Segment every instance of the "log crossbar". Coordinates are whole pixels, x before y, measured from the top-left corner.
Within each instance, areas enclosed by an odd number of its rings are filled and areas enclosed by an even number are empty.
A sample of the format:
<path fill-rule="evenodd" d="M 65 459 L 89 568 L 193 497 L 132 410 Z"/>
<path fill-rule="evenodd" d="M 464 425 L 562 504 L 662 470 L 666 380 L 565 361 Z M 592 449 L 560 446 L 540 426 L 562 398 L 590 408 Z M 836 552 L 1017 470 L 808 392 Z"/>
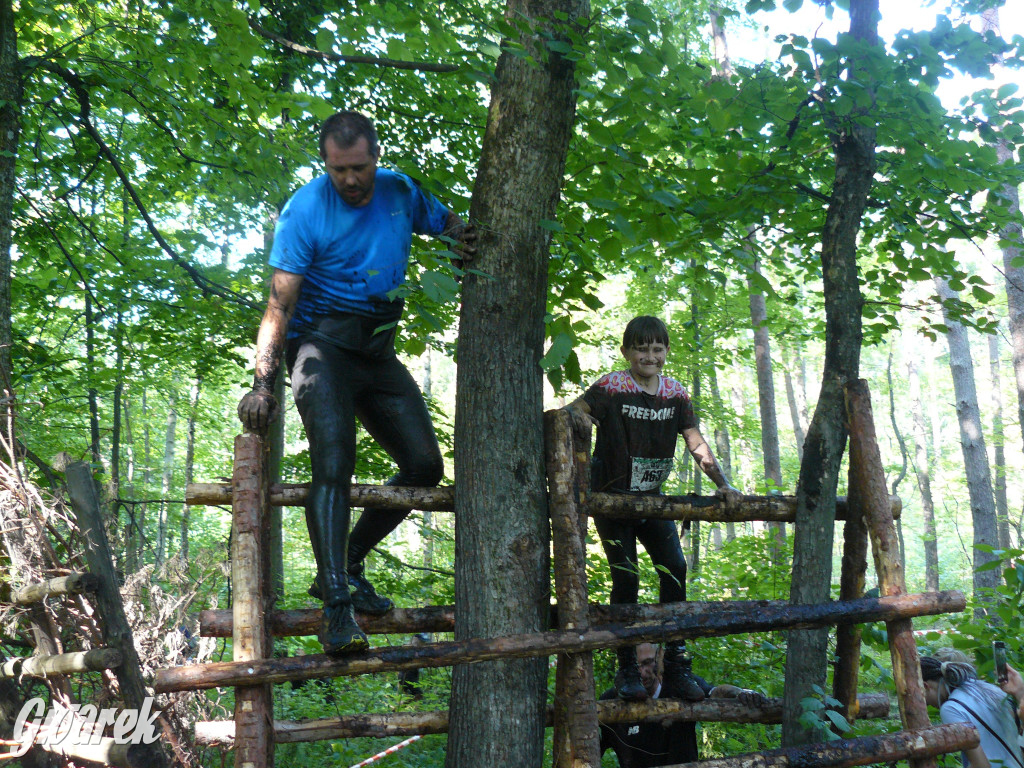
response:
<path fill-rule="evenodd" d="M 797 503 L 795 496 L 746 496 L 735 510 L 727 510 L 723 501 L 713 496 L 633 496 L 624 494 L 592 493 L 583 508 L 589 516 L 612 516 L 626 518 L 649 518 L 722 522 L 767 521 L 774 522 L 794 522 Z M 364 485 L 351 485 L 350 504 L 355 507 L 397 510 L 454 511 L 454 490 L 451 486 L 434 488 Z M 193 483 L 186 487 L 186 503 L 190 505 L 230 505 L 232 496 L 230 483 Z M 271 505 L 279 506 L 304 506 L 310 484 L 273 484 L 270 490 Z M 846 520 L 848 506 L 845 496 L 837 499 L 836 519 Z M 895 496 L 890 499 L 893 516 L 900 517 L 903 503 Z"/>
<path fill-rule="evenodd" d="M 87 651 L 25 658 L 18 657 L 7 659 L 0 667 L 0 677 L 17 679 L 24 676 L 31 677 L 48 677 L 57 675 L 113 669 L 121 664 L 122 654 L 118 649 L 100 648 Z"/>
<path fill-rule="evenodd" d="M 895 762 L 901 760 L 919 761 L 977 746 L 979 738 L 974 726 L 963 723 L 951 723 L 921 729 L 826 742 L 725 758 L 708 760 L 667 767 L 672 768 L 740 768 L 793 768 L 808 766 L 837 768 Z"/>
<path fill-rule="evenodd" d="M 448 711 L 352 715 L 305 721 L 274 721 L 275 741 L 279 743 L 292 743 L 351 738 L 385 738 L 446 733 L 448 729 Z M 659 699 L 636 703 L 620 701 L 597 701 L 598 722 L 609 724 L 619 723 L 688 721 L 699 722 L 724 722 L 777 724 L 782 722 L 783 703 L 781 698 L 769 699 L 763 707 L 747 707 L 732 699 L 709 699 L 695 703 L 672 699 Z M 202 746 L 232 746 L 234 739 L 234 722 L 230 720 L 196 722 L 195 730 L 196 742 Z M 859 697 L 859 719 L 881 719 L 889 716 L 890 702 L 886 694 L 867 694 Z M 548 707 L 546 727 L 553 725 L 553 707 Z"/>
<path fill-rule="evenodd" d="M 52 596 L 81 594 L 96 591 L 99 581 L 98 577 L 92 574 L 84 572 L 76 572 L 60 577 L 54 578 L 41 582 L 31 583 L 15 589 L 9 584 L 0 585 L 0 601 L 17 605 L 31 605 Z"/>
<path fill-rule="evenodd" d="M 417 648 L 409 646 L 379 648 L 339 658 L 316 655 L 279 659 L 212 663 L 163 669 L 157 672 L 154 689 L 159 693 L 354 675 L 428 667 L 438 667 L 503 659 L 545 656 L 561 652 L 577 652 L 635 644 L 783 629 L 829 626 L 839 623 L 859 623 L 962 611 L 967 603 L 959 591 L 944 592 L 861 599 L 847 602 L 818 605 L 791 605 L 763 610 L 753 617 L 741 611 L 707 615 L 686 615 L 663 621 L 607 627 L 585 631 L 565 630 L 497 638 L 435 643 Z"/>
<path fill-rule="evenodd" d="M 658 621 L 680 616 L 744 612 L 752 614 L 765 610 L 780 609 L 789 605 L 788 601 L 738 601 L 710 602 L 693 601 L 678 603 L 653 604 L 589 605 L 588 615 L 591 626 Z M 424 632 L 453 632 L 455 624 L 454 606 L 429 606 L 424 608 L 404 609 L 397 608 L 383 616 L 355 614 L 359 625 L 366 634 L 412 634 Z M 319 608 L 269 612 L 270 629 L 275 636 L 306 636 L 318 634 L 322 612 Z M 230 637 L 232 630 L 232 611 L 220 609 L 209 609 L 200 612 L 200 635 L 208 637 Z M 558 626 L 557 605 L 552 605 L 550 626 Z"/>

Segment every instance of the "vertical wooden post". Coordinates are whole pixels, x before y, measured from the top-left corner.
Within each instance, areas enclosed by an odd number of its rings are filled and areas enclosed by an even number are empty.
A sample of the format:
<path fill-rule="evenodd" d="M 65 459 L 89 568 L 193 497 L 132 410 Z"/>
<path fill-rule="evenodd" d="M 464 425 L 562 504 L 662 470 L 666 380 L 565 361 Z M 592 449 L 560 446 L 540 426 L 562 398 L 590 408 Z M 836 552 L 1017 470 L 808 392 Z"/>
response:
<path fill-rule="evenodd" d="M 266 618 L 272 606 L 269 567 L 269 487 L 266 443 L 258 434 L 246 433 L 236 437 L 232 489 L 233 522 L 232 527 L 233 657 L 236 662 L 270 658 L 272 654 L 272 643 Z M 271 768 L 274 763 L 272 686 L 267 684 L 235 688 L 235 768 Z"/>
<path fill-rule="evenodd" d="M 555 583 L 559 628 L 583 631 L 589 628 L 587 581 L 585 566 L 585 543 L 586 519 L 577 503 L 577 479 L 571 421 L 563 409 L 545 412 L 545 446 L 549 491 L 549 513 L 551 517 Z M 599 737 L 592 653 L 558 654 L 554 710 L 554 768 L 595 768 L 600 765 Z"/>
<path fill-rule="evenodd" d="M 863 597 L 867 564 L 868 533 L 865 524 L 862 498 L 857 480 L 851 467 L 849 483 L 848 504 L 849 513 L 844 527 L 844 543 L 839 598 L 841 602 Z M 841 712 L 850 723 L 858 716 L 859 704 L 857 690 L 860 658 L 861 628 L 859 624 L 839 624 L 836 629 L 837 639 L 836 646 L 837 662 L 833 677 L 833 697 L 842 704 Z"/>
<path fill-rule="evenodd" d="M 882 464 L 876 438 L 869 392 L 866 380 L 859 379 L 845 385 L 845 398 L 850 437 L 850 471 L 851 487 L 856 484 L 871 542 L 881 596 L 906 594 L 905 580 L 899 556 L 899 545 L 888 496 Z M 894 679 L 903 725 L 906 730 L 925 728 L 930 725 L 925 699 L 919 659 L 910 618 L 886 622 L 892 662 Z M 917 768 L 935 768 L 934 757 L 910 761 Z"/>

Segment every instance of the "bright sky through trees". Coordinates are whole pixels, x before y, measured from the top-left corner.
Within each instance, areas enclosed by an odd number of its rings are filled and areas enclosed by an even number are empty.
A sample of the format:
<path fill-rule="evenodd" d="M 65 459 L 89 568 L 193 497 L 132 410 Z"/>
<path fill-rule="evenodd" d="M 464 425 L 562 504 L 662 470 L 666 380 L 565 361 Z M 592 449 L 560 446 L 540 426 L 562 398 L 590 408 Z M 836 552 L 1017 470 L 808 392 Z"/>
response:
<path fill-rule="evenodd" d="M 781 35 L 819 36 L 835 39 L 837 32 L 848 30 L 849 18 L 845 11 L 834 9 L 830 20 L 826 8 L 811 0 L 805 0 L 798 11 L 790 12 L 781 7 L 772 12 L 758 12 L 753 17 L 758 29 L 729 29 L 729 43 L 733 57 L 753 63 L 776 60 L 781 45 L 775 39 Z M 882 0 L 879 33 L 885 43 L 889 45 L 902 30 L 922 31 L 935 28 L 937 16 L 945 16 L 955 25 L 965 18 L 961 12 L 951 13 L 948 4 L 929 0 Z M 948 107 L 953 107 L 963 97 L 988 84 L 996 86 L 1007 80 L 1024 85 L 1024 73 L 1005 70 L 990 81 L 979 81 L 957 75 L 940 86 L 940 96 Z M 1016 0 L 1011 0 L 998 10 L 1002 37 L 1008 40 L 1018 35 L 1024 35 L 1024 4 Z M 969 21 L 975 29 L 980 28 L 980 17 L 975 15 Z"/>

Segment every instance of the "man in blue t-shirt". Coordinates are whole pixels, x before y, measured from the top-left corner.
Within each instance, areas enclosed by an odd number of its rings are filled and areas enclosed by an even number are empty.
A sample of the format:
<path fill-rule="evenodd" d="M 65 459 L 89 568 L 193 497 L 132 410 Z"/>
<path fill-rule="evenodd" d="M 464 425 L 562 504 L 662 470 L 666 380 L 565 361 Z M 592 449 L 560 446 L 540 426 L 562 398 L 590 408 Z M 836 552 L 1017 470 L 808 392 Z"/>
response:
<path fill-rule="evenodd" d="M 280 215 L 269 262 L 273 268 L 268 305 L 258 332 L 254 387 L 238 404 L 239 418 L 248 430 L 263 431 L 280 410 L 273 393 L 282 354 L 289 369 L 294 398 L 309 440 L 312 478 L 305 514 L 319 574 L 309 593 L 325 602 L 320 639 L 326 653 L 336 655 L 364 649 L 369 643 L 355 621 L 352 610 L 381 615 L 394 606 L 363 577 L 363 561 L 368 552 L 399 524 L 409 512 L 378 509 L 361 516 L 349 536 L 349 492 L 355 461 L 356 417 L 396 462 L 399 470 L 389 485 L 436 486 L 443 474 L 442 458 L 424 401 L 413 378 L 395 355 L 394 336 L 404 303 L 390 296 L 404 282 L 413 233 L 448 237 L 459 242 L 464 258 L 474 254 L 472 229 L 406 175 L 377 167 L 380 151 L 375 127 L 363 114 L 342 111 L 329 118 L 320 129 L 319 148 L 327 173 L 297 190 Z"/>

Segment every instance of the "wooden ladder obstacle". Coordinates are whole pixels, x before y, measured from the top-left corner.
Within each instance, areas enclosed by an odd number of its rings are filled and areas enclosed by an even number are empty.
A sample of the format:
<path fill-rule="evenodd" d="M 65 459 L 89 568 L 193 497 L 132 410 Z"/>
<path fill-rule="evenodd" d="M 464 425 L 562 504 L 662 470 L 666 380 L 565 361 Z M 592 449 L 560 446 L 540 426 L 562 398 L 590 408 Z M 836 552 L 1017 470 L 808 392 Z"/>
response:
<path fill-rule="evenodd" d="M 820 605 L 792 605 L 783 600 L 598 607 L 588 603 L 584 562 L 586 525 L 588 516 L 720 521 L 795 521 L 795 497 L 746 497 L 737 511 L 727 510 L 716 498 L 644 497 L 588 492 L 589 440 L 577 440 L 563 410 L 544 414 L 557 607 L 553 606 L 552 632 L 374 649 L 336 659 L 322 655 L 271 659 L 271 636 L 316 634 L 320 610 L 272 610 L 266 521 L 271 504 L 302 504 L 308 485 L 268 485 L 265 444 L 256 434 L 239 435 L 235 442 L 235 466 L 231 484 L 194 484 L 187 491 L 187 504 L 233 504 L 232 565 L 234 596 L 233 611 L 203 611 L 200 634 L 234 637 L 234 661 L 159 670 L 154 687 L 159 693 L 235 686 L 235 720 L 196 724 L 197 743 L 235 746 L 237 768 L 262 768 L 273 764 L 273 744 L 361 736 L 381 737 L 446 732 L 448 719 L 444 712 L 361 715 L 301 723 L 273 722 L 270 685 L 281 682 L 483 662 L 503 658 L 558 655 L 555 701 L 548 721 L 554 726 L 555 767 L 598 766 L 598 722 L 634 722 L 642 718 L 777 723 L 783 718 L 780 699 L 763 708 L 748 708 L 735 701 L 596 702 L 591 651 L 611 647 L 762 631 L 838 626 L 840 644 L 834 691 L 848 719 L 886 716 L 889 702 L 886 696 L 856 696 L 860 647 L 857 623 L 886 621 L 904 731 L 701 762 L 707 766 L 855 765 L 904 759 L 921 768 L 935 765 L 934 756 L 971 747 L 979 742 L 974 727 L 959 724 L 930 727 L 910 619 L 964 610 L 966 600 L 956 591 L 907 595 L 898 556 L 894 519 L 901 504 L 887 495 L 865 382 L 857 382 L 847 387 L 847 412 L 850 435 L 850 498 L 837 505 L 837 519 L 845 519 L 841 600 Z M 436 489 L 352 486 L 352 506 L 452 511 L 454 495 L 452 488 Z M 397 609 L 385 617 L 358 617 L 367 634 L 453 631 L 455 616 L 451 606 L 430 606 L 418 609 Z M 862 597 L 868 538 L 873 550 L 881 597 Z"/>

